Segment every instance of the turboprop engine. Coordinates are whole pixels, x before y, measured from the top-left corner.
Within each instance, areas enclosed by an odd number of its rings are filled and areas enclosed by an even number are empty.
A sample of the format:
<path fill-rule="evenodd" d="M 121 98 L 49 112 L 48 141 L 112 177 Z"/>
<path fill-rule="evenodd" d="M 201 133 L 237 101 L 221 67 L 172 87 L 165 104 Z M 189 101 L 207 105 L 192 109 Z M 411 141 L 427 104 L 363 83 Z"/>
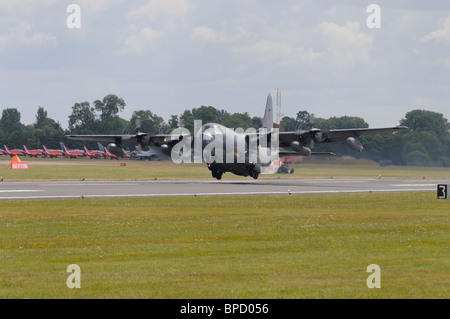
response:
<path fill-rule="evenodd" d="M 300 155 L 305 156 L 310 156 L 311 154 L 311 149 L 307 147 L 303 146 L 297 141 L 293 141 L 291 144 L 292 149 Z"/>
<path fill-rule="evenodd" d="M 361 143 L 358 138 L 352 137 L 350 137 L 346 139 L 346 143 L 348 147 L 355 151 L 360 152 L 363 150 L 363 147 Z"/>

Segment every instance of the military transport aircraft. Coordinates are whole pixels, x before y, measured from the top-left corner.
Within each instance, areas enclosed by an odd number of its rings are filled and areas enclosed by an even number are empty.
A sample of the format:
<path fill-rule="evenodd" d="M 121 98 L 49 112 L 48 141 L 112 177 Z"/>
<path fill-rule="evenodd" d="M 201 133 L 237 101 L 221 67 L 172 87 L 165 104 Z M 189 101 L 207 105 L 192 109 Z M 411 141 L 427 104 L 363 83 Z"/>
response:
<path fill-rule="evenodd" d="M 121 145 L 126 144 L 137 145 L 141 147 L 149 147 L 158 154 L 158 152 L 170 157 L 176 163 L 187 162 L 206 163 L 213 177 L 220 180 L 223 174 L 227 172 L 242 176 L 250 176 L 257 180 L 260 173 L 269 173 L 268 168 L 281 156 L 304 156 L 329 154 L 333 153 L 315 153 L 311 149 L 315 144 L 345 141 L 350 148 L 360 152 L 363 148 L 358 137 L 365 135 L 400 132 L 409 130 L 404 126 L 379 128 L 325 129 L 312 128 L 308 130 L 300 130 L 288 132 L 279 132 L 273 129 L 273 106 L 271 94 L 267 98 L 266 107 L 263 122 L 264 129 L 257 132 L 242 132 L 232 130 L 220 124 L 208 123 L 198 128 L 197 133 L 193 134 L 184 129 L 175 130 L 172 134 L 151 134 L 140 132 L 129 135 L 66 135 L 67 139 L 86 141 L 102 141 L 111 143 L 106 147 L 111 153 L 122 157 L 125 153 Z"/>

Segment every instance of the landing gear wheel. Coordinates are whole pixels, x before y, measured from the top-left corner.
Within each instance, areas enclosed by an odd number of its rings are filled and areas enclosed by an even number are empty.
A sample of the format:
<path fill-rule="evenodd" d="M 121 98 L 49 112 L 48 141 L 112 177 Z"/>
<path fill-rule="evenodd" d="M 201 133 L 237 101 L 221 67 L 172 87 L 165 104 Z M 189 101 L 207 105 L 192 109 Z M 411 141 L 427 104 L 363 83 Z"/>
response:
<path fill-rule="evenodd" d="M 259 175 L 260 174 L 256 171 L 252 169 L 250 172 L 250 176 L 254 178 L 255 179 L 257 179 Z"/>
<path fill-rule="evenodd" d="M 218 171 L 215 169 L 211 169 L 212 177 L 218 179 L 216 180 L 220 180 L 222 177 L 223 173 Z"/>

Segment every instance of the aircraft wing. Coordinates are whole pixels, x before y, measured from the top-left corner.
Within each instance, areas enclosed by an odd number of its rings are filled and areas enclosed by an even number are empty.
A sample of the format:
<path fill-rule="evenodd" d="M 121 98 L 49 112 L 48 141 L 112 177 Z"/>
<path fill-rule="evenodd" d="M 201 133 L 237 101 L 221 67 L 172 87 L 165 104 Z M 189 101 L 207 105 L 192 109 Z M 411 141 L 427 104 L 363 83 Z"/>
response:
<path fill-rule="evenodd" d="M 345 141 L 349 137 L 358 137 L 362 135 L 372 135 L 386 133 L 393 133 L 405 131 L 409 129 L 405 126 L 395 126 L 397 127 L 379 128 L 367 128 L 345 129 L 339 129 L 329 130 L 327 135 L 326 142 L 332 142 Z"/>
<path fill-rule="evenodd" d="M 151 134 L 141 133 L 131 135 L 66 135 L 65 137 L 72 140 L 85 141 L 105 142 L 110 143 L 114 143 L 118 145 L 122 145 L 123 143 L 135 145 L 140 144 L 143 146 L 159 146 L 163 144 L 167 143 L 171 141 L 179 141 L 180 137 L 179 136 L 160 134 L 155 135 Z"/>
<path fill-rule="evenodd" d="M 397 127 L 374 128 L 365 128 L 343 129 L 315 129 L 300 131 L 284 132 L 280 132 L 279 135 L 280 146 L 285 146 L 295 141 L 304 140 L 308 141 L 311 137 L 315 143 L 324 143 L 344 141 L 350 137 L 357 137 L 364 135 L 372 135 L 384 133 L 393 133 L 405 131 L 409 129 L 405 126 L 395 126 Z"/>
<path fill-rule="evenodd" d="M 119 142 L 120 145 L 123 140 L 123 142 L 130 141 L 130 142 L 137 141 L 136 136 L 137 135 L 66 135 L 65 137 L 72 140 L 87 141 L 100 141 L 104 142 L 115 143 Z"/>

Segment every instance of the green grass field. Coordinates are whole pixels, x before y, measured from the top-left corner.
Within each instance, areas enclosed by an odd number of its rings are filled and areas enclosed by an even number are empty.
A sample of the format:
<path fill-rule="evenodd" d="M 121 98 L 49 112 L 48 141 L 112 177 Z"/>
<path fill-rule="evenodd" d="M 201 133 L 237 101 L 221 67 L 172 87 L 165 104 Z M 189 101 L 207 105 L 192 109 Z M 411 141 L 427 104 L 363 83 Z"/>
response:
<path fill-rule="evenodd" d="M 35 159 L 21 158 L 29 163 L 29 170 L 11 170 L 8 158 L 3 157 L 0 163 L 0 175 L 5 181 L 18 180 L 79 180 L 83 178 L 87 180 L 132 180 L 165 179 L 183 179 L 187 178 L 196 179 L 211 179 L 211 174 L 205 164 L 175 164 L 170 161 L 93 160 L 87 159 Z M 317 159 L 306 161 L 300 164 L 291 164 L 296 172 L 292 174 L 260 175 L 260 178 L 328 178 L 332 176 L 336 178 L 374 178 L 380 175 L 384 178 L 450 178 L 450 169 L 441 167 L 423 167 L 389 166 L 381 167 L 375 162 L 363 160 L 348 160 L 344 161 L 334 160 L 326 161 Z M 227 172 L 222 178 L 227 179 L 233 179 L 237 178 L 248 179 L 248 177 L 240 177 Z M 121 162 L 127 165 L 121 167 Z"/>
<path fill-rule="evenodd" d="M 433 192 L 418 193 L 303 195 L 298 196 L 206 197 L 157 198 L 31 201 L 1 201 L 0 220 L 0 298 L 450 298 L 450 227 L 449 223 L 450 201 L 438 200 Z M 81 289 L 69 289 L 66 285 L 68 264 L 78 264 L 81 269 Z M 381 267 L 381 289 L 369 289 L 365 283 L 369 274 L 366 270 L 371 263 Z"/>

